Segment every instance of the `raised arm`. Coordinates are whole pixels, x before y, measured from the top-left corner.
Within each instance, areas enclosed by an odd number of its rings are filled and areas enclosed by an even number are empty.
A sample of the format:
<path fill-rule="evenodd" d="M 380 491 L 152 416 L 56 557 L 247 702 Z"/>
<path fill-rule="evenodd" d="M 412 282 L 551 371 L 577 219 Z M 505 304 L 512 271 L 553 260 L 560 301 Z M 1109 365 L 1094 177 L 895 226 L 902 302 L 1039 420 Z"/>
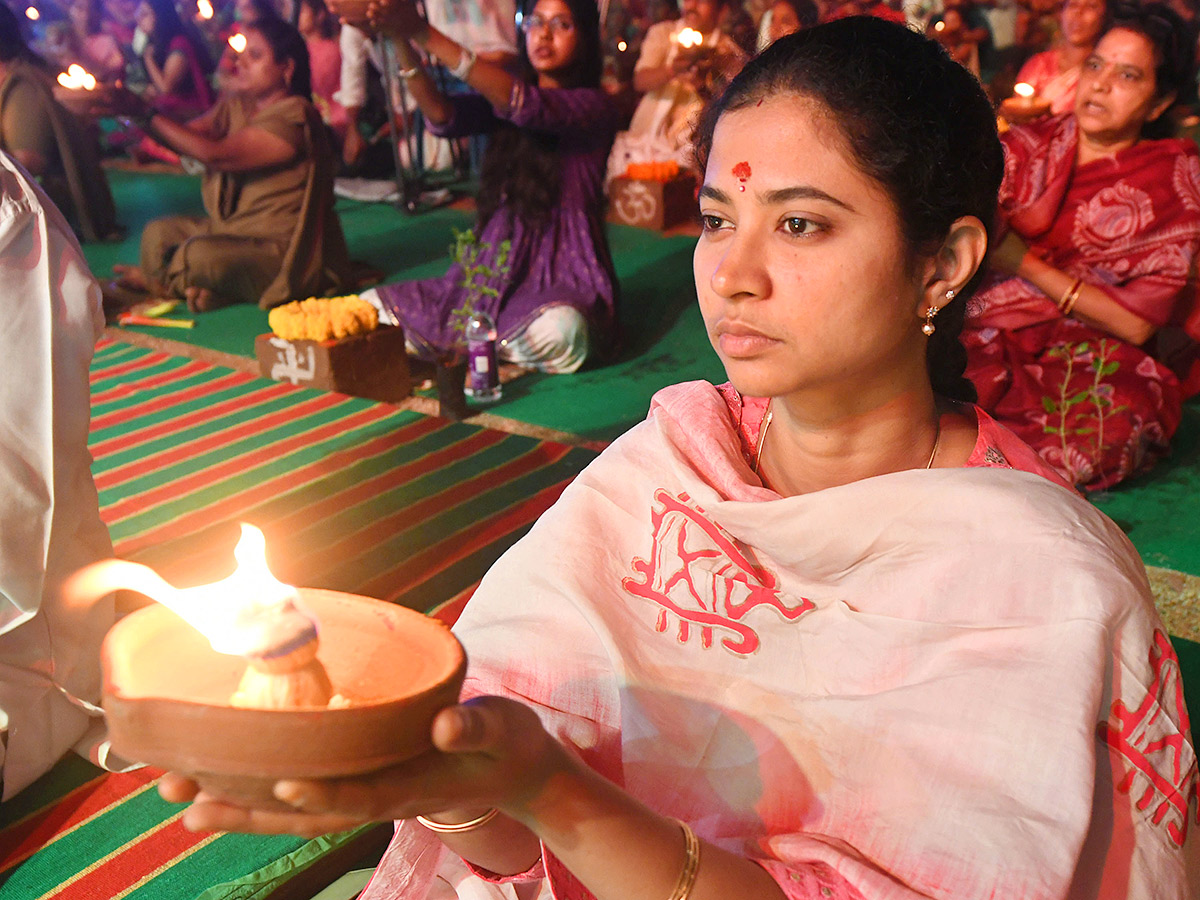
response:
<path fill-rule="evenodd" d="M 429 25 L 410 0 L 375 0 L 368 9 L 372 26 L 392 39 L 406 73 L 415 67 L 418 71 L 408 78 L 415 99 L 432 123 L 441 124 L 450 118 L 449 106 L 428 77 L 415 54 L 414 48 L 441 62 L 453 74 L 487 99 L 494 107 L 505 108 L 509 102 L 515 79 L 499 65 L 477 57 L 470 51 Z M 440 103 L 432 98 L 431 93 L 442 99 Z M 431 108 L 426 109 L 422 96 Z"/>
<path fill-rule="evenodd" d="M 244 172 L 285 164 L 293 160 L 298 152 L 296 146 L 279 135 L 262 128 L 251 126 L 240 128 L 226 135 L 214 136 L 213 128 L 216 112 L 212 110 L 186 124 L 179 124 L 155 111 L 134 94 L 125 90 L 118 100 L 119 111 L 130 116 L 158 139 L 180 154 L 193 157 L 211 169 L 224 172 Z"/>

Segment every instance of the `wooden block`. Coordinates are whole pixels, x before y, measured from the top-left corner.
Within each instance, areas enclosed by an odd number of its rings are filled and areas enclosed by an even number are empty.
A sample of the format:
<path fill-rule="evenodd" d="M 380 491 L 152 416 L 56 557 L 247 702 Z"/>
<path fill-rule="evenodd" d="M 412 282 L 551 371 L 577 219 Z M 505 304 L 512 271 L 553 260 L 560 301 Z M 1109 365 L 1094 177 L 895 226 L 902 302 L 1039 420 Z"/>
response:
<path fill-rule="evenodd" d="M 609 187 L 609 221 L 662 231 L 693 218 L 696 212 L 695 179 L 691 173 L 683 172 L 674 179 L 664 182 L 620 177 L 612 180 Z"/>
<path fill-rule="evenodd" d="M 411 380 L 402 327 L 381 326 L 374 331 L 341 339 L 321 342 L 306 340 L 286 340 L 271 334 L 259 335 L 254 343 L 261 373 L 266 377 L 300 386 L 328 390 L 386 402 L 400 401 L 411 393 Z"/>

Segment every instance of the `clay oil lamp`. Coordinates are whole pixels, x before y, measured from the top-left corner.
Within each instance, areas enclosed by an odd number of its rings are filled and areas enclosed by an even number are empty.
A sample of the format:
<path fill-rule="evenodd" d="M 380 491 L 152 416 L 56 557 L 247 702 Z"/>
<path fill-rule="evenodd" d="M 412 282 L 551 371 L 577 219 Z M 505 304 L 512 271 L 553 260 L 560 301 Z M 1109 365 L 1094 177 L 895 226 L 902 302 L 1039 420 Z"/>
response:
<path fill-rule="evenodd" d="M 1000 103 L 1000 113 L 1009 123 L 1020 124 L 1031 121 L 1049 113 L 1051 105 L 1049 100 L 1038 95 L 1034 87 L 1028 83 L 1018 82 L 1013 89 L 1013 95 Z"/>
<path fill-rule="evenodd" d="M 61 104 L 77 115 L 86 116 L 97 116 L 105 114 L 113 96 L 111 87 L 100 82 L 79 63 L 71 63 L 66 72 L 59 73 L 53 91 L 55 99 Z"/>
<path fill-rule="evenodd" d="M 102 697 L 113 752 L 126 759 L 190 775 L 211 795 L 264 807 L 280 806 L 270 793 L 273 783 L 280 778 L 322 778 L 359 775 L 400 763 L 429 749 L 431 721 L 439 710 L 457 701 L 467 664 L 461 646 L 446 626 L 415 611 L 377 600 L 333 591 L 293 588 L 274 579 L 266 564 L 263 533 L 246 524 L 234 554 L 239 565 L 231 576 L 213 584 L 176 589 L 146 566 L 119 560 L 102 561 L 75 574 L 66 587 L 69 596 L 87 600 L 120 589 L 134 590 L 158 601 L 125 616 L 107 633 L 100 652 L 104 679 Z"/>

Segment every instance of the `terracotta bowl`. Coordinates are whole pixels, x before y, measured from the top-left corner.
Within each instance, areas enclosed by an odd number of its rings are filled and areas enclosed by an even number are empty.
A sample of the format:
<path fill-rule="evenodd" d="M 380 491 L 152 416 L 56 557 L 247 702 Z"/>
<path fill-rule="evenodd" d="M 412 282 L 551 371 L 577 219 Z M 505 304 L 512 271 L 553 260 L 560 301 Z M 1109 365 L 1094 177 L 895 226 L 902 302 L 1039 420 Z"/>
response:
<path fill-rule="evenodd" d="M 1000 114 L 1008 121 L 1013 124 L 1021 124 L 1032 121 L 1050 113 L 1051 103 L 1048 99 L 1036 96 L 1027 98 L 1018 96 L 1013 96 L 1002 101 L 999 108 Z"/>
<path fill-rule="evenodd" d="M 457 702 L 467 663 L 461 645 L 444 624 L 412 610 L 368 598 L 329 591 L 301 589 L 302 601 L 320 622 L 319 659 L 326 668 L 335 691 L 349 702 L 344 708 L 281 710 L 235 708 L 228 704 L 246 666 L 242 658 L 215 653 L 205 638 L 164 606 L 151 605 L 126 616 L 109 631 L 102 646 L 103 701 L 113 751 L 124 758 L 191 775 L 212 795 L 276 807 L 270 788 L 280 778 L 315 778 L 357 775 L 400 763 L 430 748 L 430 723 L 438 711 Z"/>

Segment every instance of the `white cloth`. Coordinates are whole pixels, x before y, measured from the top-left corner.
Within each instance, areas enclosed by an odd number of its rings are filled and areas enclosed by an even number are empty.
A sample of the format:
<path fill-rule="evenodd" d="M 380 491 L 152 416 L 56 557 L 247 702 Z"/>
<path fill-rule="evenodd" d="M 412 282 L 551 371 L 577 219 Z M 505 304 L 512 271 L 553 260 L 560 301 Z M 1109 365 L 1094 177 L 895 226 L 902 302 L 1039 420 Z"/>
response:
<path fill-rule="evenodd" d="M 577 747 L 585 761 L 658 812 L 689 821 L 701 838 L 762 863 L 789 898 L 1105 900 L 1181 900 L 1195 896 L 1197 772 L 1174 656 L 1152 605 L 1142 563 L 1120 530 L 1086 501 L 1043 477 L 1006 468 L 909 470 L 783 499 L 754 477 L 725 402 L 710 385 L 695 382 L 659 392 L 647 421 L 618 440 L 569 486 L 557 504 L 490 570 L 455 628 L 470 659 L 466 693 L 506 693 L 534 706 L 552 732 Z M 363 900 L 430 897 L 440 855 L 435 838 L 404 822 Z M 976 454 L 992 463 L 1005 458 L 981 427 Z"/>
<path fill-rule="evenodd" d="M 428 20 L 431 25 L 461 45 L 469 48 L 477 53 L 517 55 L 517 38 L 514 1 L 510 0 L 432 0 L 425 4 Z"/>
<path fill-rule="evenodd" d="M 89 368 L 95 342 L 103 328 L 100 290 L 67 223 L 23 169 L 0 152 L 0 356 L 4 361 L 0 385 L 0 726 L 6 733 L 0 751 L 4 799 L 8 799 L 53 765 L 97 720 L 84 704 L 98 701 L 100 684 L 99 643 L 114 617 L 111 597 L 89 607 L 67 606 L 59 592 L 62 580 L 78 568 L 113 553 L 106 528 L 100 520 L 87 443 L 90 411 Z"/>

